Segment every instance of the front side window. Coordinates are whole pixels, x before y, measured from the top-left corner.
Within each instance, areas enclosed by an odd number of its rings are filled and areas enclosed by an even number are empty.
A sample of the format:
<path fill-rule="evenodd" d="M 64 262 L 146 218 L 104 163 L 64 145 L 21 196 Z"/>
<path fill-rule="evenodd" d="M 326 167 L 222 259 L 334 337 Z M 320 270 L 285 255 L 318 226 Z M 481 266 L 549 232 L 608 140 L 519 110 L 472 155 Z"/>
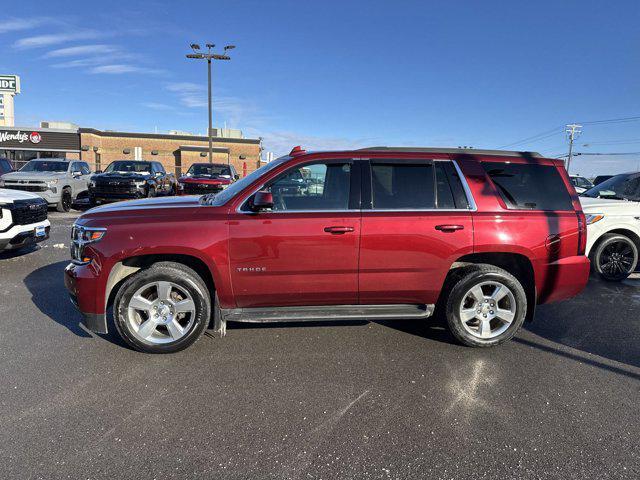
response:
<path fill-rule="evenodd" d="M 561 211 L 574 210 L 570 195 L 556 167 L 549 165 L 527 164 L 518 164 L 502 162 L 483 162 L 482 166 L 497 188 L 500 195 L 509 209 L 519 209 L 553 211 Z"/>
<path fill-rule="evenodd" d="M 273 211 L 330 210 L 346 210 L 349 206 L 351 171 L 351 163 L 324 163 L 320 162 L 293 168 L 279 177 L 266 188 L 272 193 L 274 202 Z"/>
<path fill-rule="evenodd" d="M 396 163 L 375 163 L 371 165 L 372 199 L 374 209 L 392 210 L 435 209 L 434 172 L 432 163 L 416 163 L 398 162 Z"/>
<path fill-rule="evenodd" d="M 83 175 L 90 174 L 90 170 L 88 164 L 84 163 L 81 163 L 80 166 L 80 170 Z"/>

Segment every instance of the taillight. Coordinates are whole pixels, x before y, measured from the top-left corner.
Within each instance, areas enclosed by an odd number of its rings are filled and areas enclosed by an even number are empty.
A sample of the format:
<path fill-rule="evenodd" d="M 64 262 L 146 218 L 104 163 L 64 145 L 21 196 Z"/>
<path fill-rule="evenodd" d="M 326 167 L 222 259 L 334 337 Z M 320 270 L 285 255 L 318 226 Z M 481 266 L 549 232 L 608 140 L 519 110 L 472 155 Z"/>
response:
<path fill-rule="evenodd" d="M 578 222 L 578 250 L 577 255 L 584 255 L 586 250 L 587 236 L 587 226 L 585 214 L 581 211 L 577 212 Z"/>

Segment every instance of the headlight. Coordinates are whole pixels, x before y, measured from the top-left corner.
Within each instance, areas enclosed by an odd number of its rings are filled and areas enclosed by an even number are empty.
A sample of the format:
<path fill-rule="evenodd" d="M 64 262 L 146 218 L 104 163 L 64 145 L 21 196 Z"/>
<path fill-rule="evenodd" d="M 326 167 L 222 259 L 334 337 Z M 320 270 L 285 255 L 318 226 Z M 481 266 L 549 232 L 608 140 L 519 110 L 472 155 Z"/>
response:
<path fill-rule="evenodd" d="M 47 187 L 51 189 L 51 188 L 55 187 L 58 183 L 58 179 L 53 179 L 55 180 L 50 180 L 46 182 Z"/>
<path fill-rule="evenodd" d="M 586 220 L 587 225 L 590 225 L 596 223 L 604 218 L 604 214 L 585 214 Z"/>
<path fill-rule="evenodd" d="M 0 180 L 0 188 L 5 186 L 5 181 L 1 179 Z"/>
<path fill-rule="evenodd" d="M 137 188 L 144 187 L 146 185 L 146 181 L 135 181 L 134 184 Z"/>
<path fill-rule="evenodd" d="M 95 188 L 96 184 L 96 182 L 94 181 L 89 181 L 88 184 L 89 187 L 94 188 Z"/>
<path fill-rule="evenodd" d="M 92 227 L 86 227 L 75 225 L 73 225 L 71 233 L 71 254 L 72 262 L 76 264 L 85 265 L 91 262 L 91 258 L 85 255 L 84 251 L 86 245 L 98 242 L 106 235 L 106 228 Z"/>

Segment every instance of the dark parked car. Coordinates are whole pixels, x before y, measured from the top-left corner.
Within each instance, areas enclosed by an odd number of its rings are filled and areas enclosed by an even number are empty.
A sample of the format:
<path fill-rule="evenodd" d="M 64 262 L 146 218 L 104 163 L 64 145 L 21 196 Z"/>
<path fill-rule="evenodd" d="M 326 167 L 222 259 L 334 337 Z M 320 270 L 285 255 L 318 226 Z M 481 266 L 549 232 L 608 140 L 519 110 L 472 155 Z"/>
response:
<path fill-rule="evenodd" d="M 216 193 L 226 188 L 240 178 L 233 165 L 223 164 L 201 163 L 194 163 L 189 169 L 186 174 L 178 179 L 180 192 L 186 195 Z"/>
<path fill-rule="evenodd" d="M 214 195 L 136 201 L 94 208 L 77 219 L 72 232 L 72 263 L 65 269 L 65 284 L 89 329 L 107 333 L 106 310 L 113 298 L 114 323 L 121 336 L 137 350 L 162 353 L 178 351 L 197 341 L 212 320 L 216 331 L 224 334 L 226 321 L 263 322 L 372 319 L 422 321 L 440 308 L 453 335 L 465 345 L 483 347 L 495 346 L 513 337 L 527 319 L 533 319 L 535 305 L 570 298 L 586 287 L 590 263 L 585 254 L 586 220 L 562 162 L 529 153 L 454 149 L 388 148 L 379 147 L 353 151 L 309 152 L 297 148 Z M 293 181 L 301 188 L 289 188 Z"/>
<path fill-rule="evenodd" d="M 0 158 L 0 175 L 2 175 L 8 173 L 15 171 L 14 170 L 12 163 L 8 159 L 4 158 Z"/>
<path fill-rule="evenodd" d="M 596 176 L 594 180 L 593 179 L 593 184 L 594 186 L 598 185 L 603 182 L 613 177 L 613 175 L 599 175 L 601 176 Z"/>
<path fill-rule="evenodd" d="M 89 185 L 89 202 L 92 206 L 96 204 L 126 199 L 133 199 L 166 195 L 175 195 L 177 191 L 177 183 L 174 175 L 166 172 L 161 163 L 153 161 L 118 160 L 113 162 L 101 173 L 92 176 Z"/>

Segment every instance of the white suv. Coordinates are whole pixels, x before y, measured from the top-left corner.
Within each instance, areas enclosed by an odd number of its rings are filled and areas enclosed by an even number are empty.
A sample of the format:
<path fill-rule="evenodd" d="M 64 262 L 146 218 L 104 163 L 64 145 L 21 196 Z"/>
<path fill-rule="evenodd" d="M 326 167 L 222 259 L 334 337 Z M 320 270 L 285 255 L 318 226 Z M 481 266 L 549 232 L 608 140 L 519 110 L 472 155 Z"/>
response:
<path fill-rule="evenodd" d="M 593 269 L 604 279 L 612 281 L 622 281 L 637 269 L 640 246 L 640 173 L 629 173 L 615 176 L 601 183 L 581 194 L 580 198 L 587 220 L 588 227 L 587 242 L 587 254 L 591 260 Z"/>
<path fill-rule="evenodd" d="M 49 235 L 50 224 L 47 218 L 48 203 L 38 196 L 31 193 L 7 189 L 0 189 L 0 251 L 12 249 L 19 249 L 47 239 Z"/>

